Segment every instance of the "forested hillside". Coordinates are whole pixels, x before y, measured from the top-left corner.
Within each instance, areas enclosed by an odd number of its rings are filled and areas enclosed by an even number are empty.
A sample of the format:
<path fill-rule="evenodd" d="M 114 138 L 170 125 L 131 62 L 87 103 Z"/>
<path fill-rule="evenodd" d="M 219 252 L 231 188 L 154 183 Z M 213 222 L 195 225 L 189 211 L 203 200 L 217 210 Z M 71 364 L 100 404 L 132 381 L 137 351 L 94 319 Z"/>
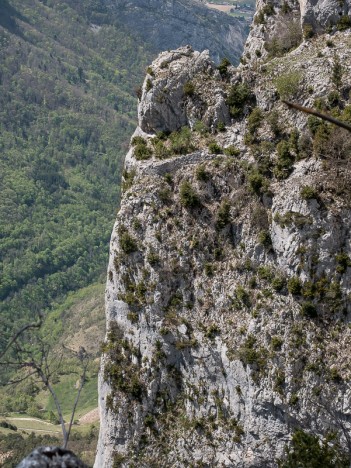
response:
<path fill-rule="evenodd" d="M 29 0 L 25 2 L 13 0 L 0 2 L 0 201 L 1 301 L 0 350 L 14 329 L 40 311 L 47 310 L 67 293 L 78 289 L 104 277 L 111 227 L 118 201 L 122 156 L 135 123 L 136 98 L 134 90 L 152 53 L 133 39 L 121 26 L 114 22 L 97 2 L 65 2 Z"/>

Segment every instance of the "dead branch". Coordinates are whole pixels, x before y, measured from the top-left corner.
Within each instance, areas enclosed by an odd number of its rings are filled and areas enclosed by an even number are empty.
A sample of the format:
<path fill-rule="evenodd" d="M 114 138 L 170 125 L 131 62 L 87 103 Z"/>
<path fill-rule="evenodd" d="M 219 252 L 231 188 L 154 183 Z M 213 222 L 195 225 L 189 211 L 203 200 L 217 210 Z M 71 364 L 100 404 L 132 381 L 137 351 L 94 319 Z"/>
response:
<path fill-rule="evenodd" d="M 313 109 L 307 108 L 295 103 L 294 103 L 284 100 L 281 101 L 288 106 L 290 108 L 292 108 L 315 116 L 332 123 L 347 130 L 351 132 L 351 125 L 350 125 L 335 118 L 327 114 L 324 114 L 317 111 Z"/>

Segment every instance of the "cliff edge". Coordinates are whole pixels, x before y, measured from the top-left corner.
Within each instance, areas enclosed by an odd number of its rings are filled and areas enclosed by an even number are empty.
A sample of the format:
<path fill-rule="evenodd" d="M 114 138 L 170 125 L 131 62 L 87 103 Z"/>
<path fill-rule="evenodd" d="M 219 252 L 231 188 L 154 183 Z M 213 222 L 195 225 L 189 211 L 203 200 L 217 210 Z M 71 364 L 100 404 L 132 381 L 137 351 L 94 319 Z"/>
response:
<path fill-rule="evenodd" d="M 126 159 L 121 207 L 112 233 L 106 293 L 107 334 L 103 352 L 99 393 L 101 421 L 96 467 L 125 466 L 184 466 L 276 467 L 285 454 L 296 428 L 326 440 L 336 455 L 330 466 L 346 466 L 351 452 L 350 441 L 351 418 L 350 357 L 351 346 L 350 309 L 351 278 L 350 133 L 288 108 L 281 99 L 293 100 L 351 122 L 351 57 L 347 52 L 351 44 L 349 26 L 331 26 L 315 14 L 317 27 L 305 40 L 301 10 L 295 12 L 300 30 L 300 40 L 286 50 L 268 48 L 266 36 L 262 39 L 265 53 L 253 53 L 238 70 L 225 62 L 216 68 L 206 52 L 198 53 L 187 47 L 161 54 L 148 68 L 139 105 L 139 122 Z M 275 29 L 284 4 L 264 4 L 273 8 L 268 20 Z M 255 33 L 256 23 L 245 49 L 249 53 Z"/>

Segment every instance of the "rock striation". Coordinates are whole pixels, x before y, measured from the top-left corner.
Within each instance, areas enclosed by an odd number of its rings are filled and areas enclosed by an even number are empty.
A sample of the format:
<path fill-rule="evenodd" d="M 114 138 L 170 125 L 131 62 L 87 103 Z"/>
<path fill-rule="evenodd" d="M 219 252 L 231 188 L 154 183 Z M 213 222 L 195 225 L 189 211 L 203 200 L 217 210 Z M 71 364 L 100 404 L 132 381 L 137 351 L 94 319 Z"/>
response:
<path fill-rule="evenodd" d="M 234 63 L 238 63 L 241 55 L 244 43 L 248 33 L 248 24 L 243 20 L 232 17 L 224 13 L 211 10 L 200 2 L 193 0 L 169 0 L 160 2 L 159 0 L 104 0 L 104 4 L 118 17 L 119 21 L 145 42 L 154 45 L 156 51 L 171 49 L 190 44 L 196 50 L 208 49 L 213 60 L 218 62 L 225 56 Z"/>
<path fill-rule="evenodd" d="M 332 431 L 337 435 L 330 445 L 350 454 L 351 407 L 350 366 L 351 336 L 351 215 L 349 179 L 351 172 L 351 139 L 349 133 L 288 108 L 280 98 L 294 100 L 351 121 L 351 82 L 350 31 L 323 32 L 303 41 L 300 21 L 300 42 L 288 51 L 282 49 L 248 59 L 238 70 L 229 65 L 217 68 L 206 53 L 198 53 L 187 47 L 161 54 L 149 67 L 139 105 L 139 121 L 125 163 L 123 197 L 111 239 L 106 296 L 107 333 L 101 365 L 99 396 L 101 427 L 95 466 L 171 466 L 277 467 L 296 428 L 324 437 Z M 274 9 L 272 24 L 280 21 L 280 13 Z M 255 25 L 245 51 L 254 39 Z"/>

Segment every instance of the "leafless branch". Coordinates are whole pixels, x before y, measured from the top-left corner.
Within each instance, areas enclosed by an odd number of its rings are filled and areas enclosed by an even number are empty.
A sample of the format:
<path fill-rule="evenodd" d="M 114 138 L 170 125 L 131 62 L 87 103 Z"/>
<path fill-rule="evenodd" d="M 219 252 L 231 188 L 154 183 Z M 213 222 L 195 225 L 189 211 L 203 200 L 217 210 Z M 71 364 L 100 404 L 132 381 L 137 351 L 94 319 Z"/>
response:
<path fill-rule="evenodd" d="M 335 118 L 329 115 L 321 113 L 313 109 L 307 108 L 295 103 L 294 103 L 284 100 L 281 101 L 289 107 L 312 115 L 313 115 L 322 119 L 330 122 L 351 132 L 351 125 L 350 125 Z"/>
<path fill-rule="evenodd" d="M 0 359 L 4 356 L 11 347 L 12 345 L 16 343 L 19 337 L 26 331 L 30 329 L 36 328 L 40 328 L 42 324 L 42 318 L 40 317 L 39 321 L 35 323 L 28 324 L 24 326 L 12 337 L 10 341 L 0 355 Z"/>

